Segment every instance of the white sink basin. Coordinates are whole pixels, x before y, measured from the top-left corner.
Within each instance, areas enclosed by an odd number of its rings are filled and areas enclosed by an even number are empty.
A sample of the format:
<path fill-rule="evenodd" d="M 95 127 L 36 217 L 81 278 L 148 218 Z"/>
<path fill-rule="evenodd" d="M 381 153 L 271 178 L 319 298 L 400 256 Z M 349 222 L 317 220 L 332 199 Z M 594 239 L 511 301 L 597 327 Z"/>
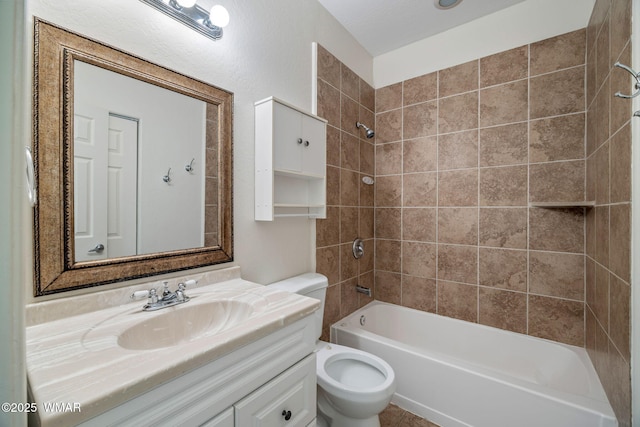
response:
<path fill-rule="evenodd" d="M 120 347 L 131 350 L 149 350 L 177 345 L 205 335 L 211 335 L 228 329 L 240 323 L 250 317 L 253 312 L 253 306 L 247 302 L 232 300 L 216 300 L 210 302 L 192 305 L 188 303 L 164 309 L 157 315 L 139 322 L 126 329 L 119 334 L 117 342 Z"/>

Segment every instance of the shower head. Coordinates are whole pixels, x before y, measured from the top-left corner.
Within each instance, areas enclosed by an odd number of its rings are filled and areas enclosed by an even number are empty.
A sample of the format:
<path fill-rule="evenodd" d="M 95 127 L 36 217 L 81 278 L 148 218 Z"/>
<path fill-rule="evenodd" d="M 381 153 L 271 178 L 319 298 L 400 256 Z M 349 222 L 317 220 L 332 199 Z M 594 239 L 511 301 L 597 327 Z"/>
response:
<path fill-rule="evenodd" d="M 373 138 L 375 134 L 373 129 L 371 129 L 362 123 L 358 122 L 356 122 L 356 127 L 365 129 L 366 133 L 366 137 L 370 139 L 371 138 Z"/>

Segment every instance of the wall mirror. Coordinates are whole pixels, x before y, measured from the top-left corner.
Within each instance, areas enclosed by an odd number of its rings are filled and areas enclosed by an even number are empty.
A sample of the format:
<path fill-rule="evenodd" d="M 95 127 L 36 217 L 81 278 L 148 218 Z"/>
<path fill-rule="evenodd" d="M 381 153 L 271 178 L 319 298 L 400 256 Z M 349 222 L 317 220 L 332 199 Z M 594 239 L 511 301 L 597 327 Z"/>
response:
<path fill-rule="evenodd" d="M 232 210 L 232 143 L 233 93 L 162 67 L 120 50 L 61 28 L 36 18 L 34 29 L 34 94 L 33 147 L 38 201 L 34 209 L 34 292 L 36 296 L 231 261 L 233 257 Z"/>

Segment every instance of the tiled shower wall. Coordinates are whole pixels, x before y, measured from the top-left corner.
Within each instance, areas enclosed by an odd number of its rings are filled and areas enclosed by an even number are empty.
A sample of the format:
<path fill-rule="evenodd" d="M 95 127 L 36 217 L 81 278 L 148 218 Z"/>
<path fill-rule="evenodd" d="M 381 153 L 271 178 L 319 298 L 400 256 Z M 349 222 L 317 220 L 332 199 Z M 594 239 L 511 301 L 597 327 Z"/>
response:
<path fill-rule="evenodd" d="M 586 227 L 586 328 L 585 344 L 621 426 L 631 426 L 630 351 L 630 308 L 631 288 L 630 265 L 631 124 L 632 110 L 630 102 L 613 96 L 617 91 L 628 94 L 633 90 L 628 73 L 612 66 L 617 61 L 627 65 L 631 65 L 631 0 L 597 0 L 587 30 L 587 159 L 587 197 L 596 202 L 596 207 L 588 211 Z"/>
<path fill-rule="evenodd" d="M 582 346 L 584 342 L 584 208 L 529 208 L 529 202 L 579 202 L 585 200 L 585 51 L 586 33 L 583 29 L 384 87 L 376 90 L 375 289 L 376 299 L 504 329 Z"/>
<path fill-rule="evenodd" d="M 374 283 L 374 187 L 361 181 L 364 176 L 374 177 L 374 141 L 366 138 L 363 131 L 356 128 L 357 120 L 374 127 L 375 90 L 322 47 L 318 45 L 318 115 L 328 120 L 327 133 L 327 219 L 316 221 L 316 271 L 327 276 L 329 281 L 324 319 L 323 338 L 328 340 L 328 326 L 370 301 L 369 297 L 355 292 L 355 285 L 359 284 L 373 289 Z M 352 241 L 358 237 L 364 240 L 365 256 L 357 261 L 352 254 Z"/>
<path fill-rule="evenodd" d="M 318 114 L 328 120 L 327 171 L 328 219 L 317 221 L 317 271 L 330 278 L 323 338 L 328 339 L 328 326 L 370 301 L 354 291 L 357 283 L 374 289 L 376 299 L 531 335 L 587 347 L 621 425 L 630 425 L 629 335 L 630 277 L 630 103 L 613 97 L 613 92 L 632 90 L 625 73 L 610 66 L 617 60 L 630 64 L 630 0 L 597 0 L 588 28 L 404 81 L 375 91 L 326 50 L 318 48 Z M 594 199 L 596 208 L 530 208 L 530 202 L 576 202 Z M 357 236 L 365 239 L 366 256 L 357 262 L 351 255 L 351 241 Z M 355 129 L 355 120 L 374 125 L 377 137 L 370 141 Z M 360 178 L 375 175 L 375 187 L 364 185 Z"/>

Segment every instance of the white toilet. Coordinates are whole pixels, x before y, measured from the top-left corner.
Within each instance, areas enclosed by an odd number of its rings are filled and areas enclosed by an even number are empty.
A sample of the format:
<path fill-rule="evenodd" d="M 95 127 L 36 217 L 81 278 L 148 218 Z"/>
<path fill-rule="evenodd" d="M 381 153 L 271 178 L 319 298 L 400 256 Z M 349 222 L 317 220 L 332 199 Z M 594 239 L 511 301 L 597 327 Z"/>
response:
<path fill-rule="evenodd" d="M 388 363 L 376 356 L 363 351 L 318 340 L 316 348 L 318 397 L 317 401 L 318 415 L 317 426 L 346 427 L 380 427 L 378 414 L 387 407 L 395 390 L 395 373 Z M 328 284 L 327 278 L 320 274 L 308 273 L 274 283 L 268 286 L 321 300 L 321 306 L 316 312 L 316 331 L 318 338 L 321 336 L 325 297 Z"/>

